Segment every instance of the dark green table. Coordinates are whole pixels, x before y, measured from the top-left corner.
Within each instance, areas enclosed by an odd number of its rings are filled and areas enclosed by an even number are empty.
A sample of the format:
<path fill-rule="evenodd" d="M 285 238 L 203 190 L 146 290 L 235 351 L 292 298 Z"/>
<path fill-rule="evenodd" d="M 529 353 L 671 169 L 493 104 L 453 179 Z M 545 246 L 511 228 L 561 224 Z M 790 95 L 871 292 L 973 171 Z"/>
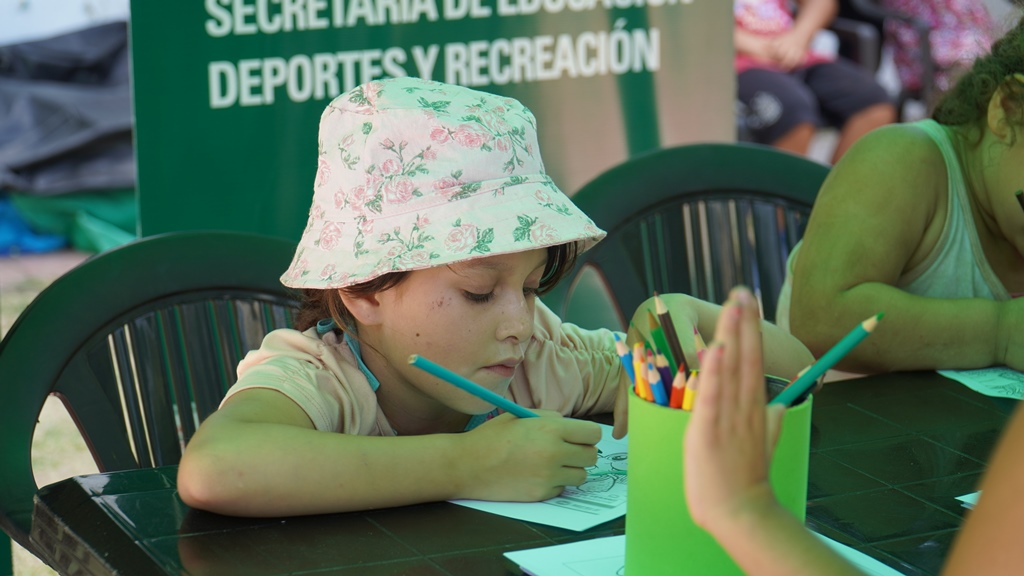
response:
<path fill-rule="evenodd" d="M 37 496 L 31 535 L 62 573 L 146 575 L 173 574 L 259 575 L 281 574 L 455 576 L 507 575 L 512 568 L 503 557 L 503 552 L 624 533 L 624 518 L 579 533 L 510 519 L 446 503 L 431 504 L 366 512 L 280 519 L 232 518 L 189 509 L 176 495 L 174 467 L 74 477 L 43 488 Z M 807 524 L 816 531 L 862 551 L 907 574 L 936 574 L 966 511 L 954 497 L 974 491 L 987 458 L 1014 403 L 988 398 L 934 373 L 904 373 L 829 384 L 815 399 L 808 493 Z"/>

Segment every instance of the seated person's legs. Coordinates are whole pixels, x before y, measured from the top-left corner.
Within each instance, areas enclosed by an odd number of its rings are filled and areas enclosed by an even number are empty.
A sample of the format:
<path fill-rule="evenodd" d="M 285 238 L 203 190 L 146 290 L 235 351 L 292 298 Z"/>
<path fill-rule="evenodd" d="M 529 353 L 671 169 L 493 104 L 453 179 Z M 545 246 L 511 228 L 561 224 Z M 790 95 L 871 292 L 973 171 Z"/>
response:
<path fill-rule="evenodd" d="M 803 71 L 806 84 L 817 97 L 823 114 L 829 123 L 841 128 L 841 134 L 832 158 L 834 164 L 854 142 L 866 133 L 880 126 L 894 122 L 897 116 L 895 107 L 889 94 L 862 68 L 842 58 L 832 62 L 813 65 Z"/>
<path fill-rule="evenodd" d="M 791 74 L 761 69 L 748 69 L 737 76 L 738 98 L 746 107 L 745 123 L 755 142 L 771 145 L 787 151 L 802 155 L 806 154 L 815 129 L 821 122 L 817 101 L 812 92 L 797 78 Z"/>

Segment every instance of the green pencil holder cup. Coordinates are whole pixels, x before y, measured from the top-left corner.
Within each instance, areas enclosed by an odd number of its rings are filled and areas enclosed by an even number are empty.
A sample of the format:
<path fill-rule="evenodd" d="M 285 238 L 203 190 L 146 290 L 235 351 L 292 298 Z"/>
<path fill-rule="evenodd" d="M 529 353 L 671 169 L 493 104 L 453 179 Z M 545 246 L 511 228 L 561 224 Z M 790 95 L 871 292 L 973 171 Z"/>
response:
<path fill-rule="evenodd" d="M 625 574 L 629 576 L 647 576 L 673 573 L 718 576 L 743 575 L 742 571 L 710 535 L 693 522 L 686 504 L 683 482 L 682 439 L 691 413 L 645 401 L 631 392 L 629 399 L 629 434 Z M 810 395 L 802 402 L 786 411 L 780 436 L 771 464 L 770 480 L 779 502 L 803 522 L 805 518 L 812 400 Z M 768 398 L 772 397 L 789 383 L 785 380 L 767 375 Z"/>

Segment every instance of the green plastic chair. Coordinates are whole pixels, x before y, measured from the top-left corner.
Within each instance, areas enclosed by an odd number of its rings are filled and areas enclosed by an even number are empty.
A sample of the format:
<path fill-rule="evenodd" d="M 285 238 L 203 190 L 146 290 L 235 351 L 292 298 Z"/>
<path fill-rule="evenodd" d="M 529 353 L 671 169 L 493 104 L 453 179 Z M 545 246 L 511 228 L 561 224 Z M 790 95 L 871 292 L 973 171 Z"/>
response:
<path fill-rule="evenodd" d="M 191 231 L 147 237 L 92 257 L 53 282 L 27 307 L 0 344 L 0 526 L 14 541 L 41 557 L 30 540 L 33 497 L 38 488 L 33 475 L 30 452 L 35 423 L 48 395 L 58 395 L 77 425 L 101 472 L 175 464 L 199 423 L 216 408 L 235 376 L 235 366 L 248 350 L 258 347 L 264 335 L 273 329 L 290 326 L 299 296 L 281 285 L 278 277 L 288 266 L 296 244 L 290 241 L 246 233 L 219 231 Z"/>
<path fill-rule="evenodd" d="M 670 147 L 634 157 L 594 178 L 575 194 L 572 200 L 609 234 L 607 238 L 580 257 L 573 272 L 544 297 L 544 301 L 565 320 L 587 328 L 625 330 L 633 310 L 654 293 L 680 292 L 720 304 L 732 287 L 740 283 L 751 287 L 758 297 L 765 319 L 774 320 L 776 303 L 785 275 L 785 263 L 793 246 L 803 234 L 813 201 L 829 170 L 828 166 L 766 146 L 748 143 L 710 143 Z"/>

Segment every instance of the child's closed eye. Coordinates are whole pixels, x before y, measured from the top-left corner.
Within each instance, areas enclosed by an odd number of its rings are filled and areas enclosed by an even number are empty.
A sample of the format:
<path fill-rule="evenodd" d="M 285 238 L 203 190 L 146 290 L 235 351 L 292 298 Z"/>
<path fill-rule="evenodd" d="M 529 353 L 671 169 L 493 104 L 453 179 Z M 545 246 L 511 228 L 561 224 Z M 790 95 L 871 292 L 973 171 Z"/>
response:
<path fill-rule="evenodd" d="M 493 291 L 486 293 L 476 293 L 469 291 L 464 290 L 463 293 L 466 298 L 470 301 L 476 303 L 485 303 L 491 300 L 494 295 Z"/>
<path fill-rule="evenodd" d="M 468 300 L 475 303 L 486 303 L 493 299 L 495 293 L 493 290 L 486 293 L 478 293 L 466 290 L 462 292 Z M 539 287 L 524 287 L 523 292 L 524 296 L 529 299 L 538 297 Z"/>

